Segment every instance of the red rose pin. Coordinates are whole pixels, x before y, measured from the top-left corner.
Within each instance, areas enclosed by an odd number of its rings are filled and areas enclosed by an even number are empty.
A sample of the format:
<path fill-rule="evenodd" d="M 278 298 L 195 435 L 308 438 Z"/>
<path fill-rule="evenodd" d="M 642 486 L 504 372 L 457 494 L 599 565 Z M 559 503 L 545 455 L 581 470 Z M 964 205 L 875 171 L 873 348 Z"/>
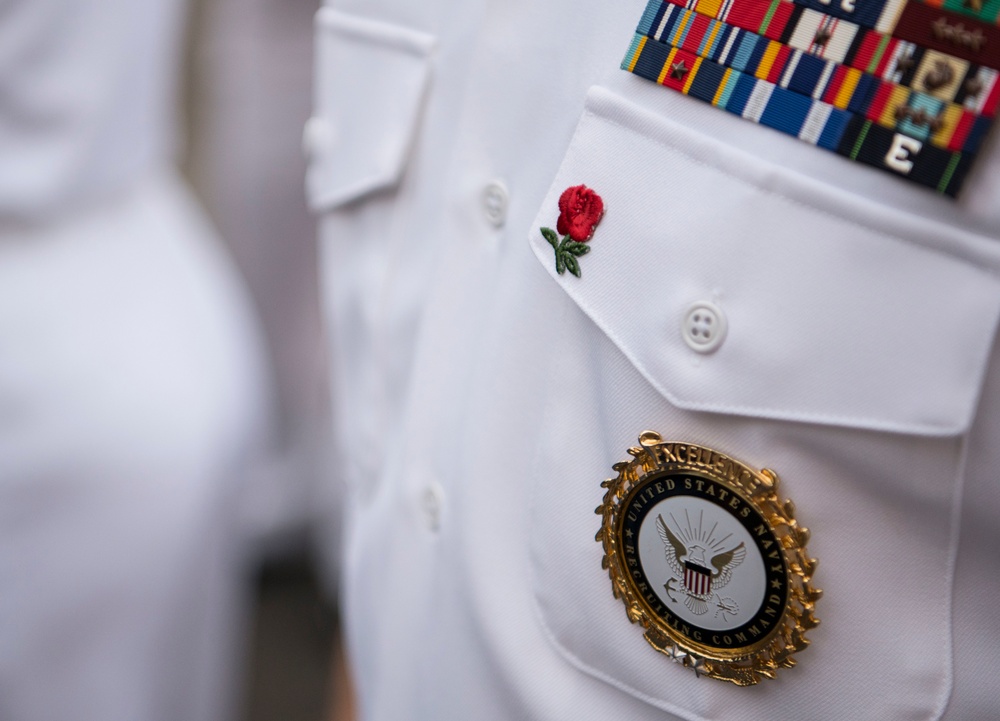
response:
<path fill-rule="evenodd" d="M 560 215 L 557 222 L 557 233 L 548 227 L 541 228 L 542 235 L 553 248 L 555 252 L 556 269 L 559 274 L 563 274 L 567 269 L 576 277 L 581 277 L 578 259 L 590 251 L 590 246 L 586 244 L 592 237 L 604 214 L 604 205 L 600 195 L 584 185 L 578 185 L 565 190 L 560 197 L 559 204 Z"/>

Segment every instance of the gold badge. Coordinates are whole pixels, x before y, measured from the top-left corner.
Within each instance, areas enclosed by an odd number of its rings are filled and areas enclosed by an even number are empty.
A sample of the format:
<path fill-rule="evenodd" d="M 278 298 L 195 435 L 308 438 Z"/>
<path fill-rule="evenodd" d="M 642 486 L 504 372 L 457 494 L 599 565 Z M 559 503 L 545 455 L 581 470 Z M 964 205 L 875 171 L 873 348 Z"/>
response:
<path fill-rule="evenodd" d="M 604 547 L 603 567 L 609 571 L 615 597 L 623 600 L 630 621 L 641 625 L 651 646 L 699 676 L 704 675 L 744 686 L 757 684 L 763 677 L 774 678 L 778 669 L 795 666 L 793 654 L 809 646 L 804 633 L 819 624 L 812 611 L 822 592 L 809 584 L 818 562 L 807 555 L 809 532 L 795 521 L 792 501 L 778 498 L 778 476 L 769 470 L 756 471 L 718 451 L 688 443 L 666 441 L 649 430 L 639 437 L 640 446 L 628 449 L 633 460 L 614 464 L 618 476 L 601 483 L 608 490 L 596 512 L 603 517 L 597 539 Z"/>

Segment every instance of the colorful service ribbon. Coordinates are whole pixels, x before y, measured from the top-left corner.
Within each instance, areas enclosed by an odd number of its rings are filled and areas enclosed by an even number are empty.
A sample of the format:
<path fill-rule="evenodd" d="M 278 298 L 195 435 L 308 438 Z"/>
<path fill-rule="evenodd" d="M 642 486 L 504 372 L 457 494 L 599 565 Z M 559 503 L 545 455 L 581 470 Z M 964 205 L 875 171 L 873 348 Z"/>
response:
<path fill-rule="evenodd" d="M 991 123 L 991 119 L 971 112 L 959 105 L 941 100 L 832 61 L 827 61 L 756 34 L 664 2 L 649 28 L 647 37 L 663 42 L 777 85 L 863 116 L 884 126 L 950 150 L 976 152 Z"/>
<path fill-rule="evenodd" d="M 781 0 L 663 0 L 664 4 L 670 3 L 768 38 L 823 59 L 830 60 L 893 82 L 921 89 L 942 100 L 961 104 L 971 112 L 993 116 L 1000 99 L 1000 85 L 997 81 L 1000 64 L 1000 41 L 985 57 L 994 64 L 973 62 L 949 53 L 926 48 L 915 42 L 862 28 L 857 25 Z M 655 31 L 654 18 L 661 14 L 660 2 L 650 2 L 636 31 L 648 35 Z M 948 82 L 936 82 L 943 63 L 947 66 Z"/>
<path fill-rule="evenodd" d="M 971 154 L 948 151 L 883 127 L 857 114 L 778 86 L 665 43 L 655 42 L 638 33 L 623 63 L 624 69 L 763 125 L 770 127 L 841 155 L 897 174 L 951 196 L 956 195 L 971 162 Z"/>
<path fill-rule="evenodd" d="M 1000 103 L 1000 28 L 956 16 L 919 0 L 749 0 L 649 0 L 622 66 L 625 70 L 840 155 L 895 174 L 953 197 L 957 194 Z M 848 15 L 875 30 L 835 16 Z M 815 11 L 821 6 L 831 14 Z M 946 46 L 952 54 L 937 49 Z"/>
<path fill-rule="evenodd" d="M 1000 0 L 919 0 L 926 5 L 937 8 L 943 8 L 965 16 L 970 17 L 985 23 L 1000 25 Z"/>

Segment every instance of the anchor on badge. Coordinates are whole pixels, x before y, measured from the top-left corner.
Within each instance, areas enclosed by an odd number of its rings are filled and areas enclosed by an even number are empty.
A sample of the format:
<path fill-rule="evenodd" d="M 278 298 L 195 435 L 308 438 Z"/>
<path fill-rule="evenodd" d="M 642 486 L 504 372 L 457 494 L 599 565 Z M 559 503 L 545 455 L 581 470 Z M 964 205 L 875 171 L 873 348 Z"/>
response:
<path fill-rule="evenodd" d="M 742 542 L 730 550 L 717 553 L 706 562 L 706 556 L 710 550 L 697 543 L 687 546 L 671 531 L 660 514 L 656 519 L 656 528 L 664 544 L 666 559 L 674 575 L 680 579 L 680 590 L 685 593 L 684 604 L 694 615 L 703 615 L 708 612 L 710 602 L 715 598 L 716 614 L 736 614 L 740 609 L 733 599 L 720 597 L 716 592 L 730 582 L 734 569 L 742 563 L 746 556 L 746 549 Z M 671 577 L 664 587 L 669 598 L 676 603 L 671 586 L 679 579 Z M 711 544 L 716 547 L 720 544 Z"/>

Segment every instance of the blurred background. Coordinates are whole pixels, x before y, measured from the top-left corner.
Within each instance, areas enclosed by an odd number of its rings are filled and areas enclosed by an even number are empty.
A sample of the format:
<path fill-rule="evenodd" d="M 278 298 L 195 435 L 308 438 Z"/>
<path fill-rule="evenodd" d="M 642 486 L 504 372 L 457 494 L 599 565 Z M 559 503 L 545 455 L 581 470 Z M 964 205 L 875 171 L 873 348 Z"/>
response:
<path fill-rule="evenodd" d="M 294 721 L 345 717 L 333 709 L 348 702 L 338 647 L 335 601 L 339 529 L 338 483 L 328 444 L 329 399 L 317 277 L 315 220 L 306 210 L 301 135 L 311 106 L 312 22 L 319 0 L 0 0 L 0 718 L 4 721 L 226 721 L 232 718 Z"/>
<path fill-rule="evenodd" d="M 316 260 L 316 220 L 307 210 L 304 190 L 305 164 L 301 137 L 312 99 L 312 24 L 319 0 L 195 0 L 190 14 L 183 91 L 186 138 L 181 165 L 245 276 L 262 322 L 275 374 L 278 452 L 261 471 L 268 476 L 248 509 L 262 533 L 248 579 L 254 598 L 239 716 L 247 721 L 314 721 L 343 713 L 344 687 L 342 660 L 333 653 L 337 639 L 335 593 L 336 497 L 325 499 L 323 482 L 328 462 L 323 441 L 327 426 L 328 395 Z"/>

